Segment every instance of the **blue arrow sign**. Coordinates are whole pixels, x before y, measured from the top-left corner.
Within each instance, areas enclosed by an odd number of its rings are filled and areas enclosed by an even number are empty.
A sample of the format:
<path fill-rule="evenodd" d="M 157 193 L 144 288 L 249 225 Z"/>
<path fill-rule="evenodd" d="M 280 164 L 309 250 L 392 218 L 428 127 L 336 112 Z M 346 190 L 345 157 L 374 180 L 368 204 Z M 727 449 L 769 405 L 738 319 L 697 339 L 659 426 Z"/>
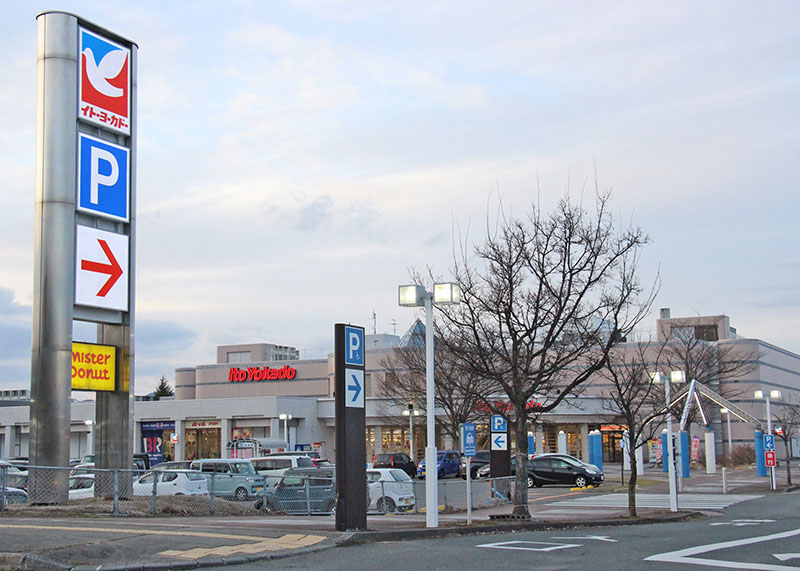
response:
<path fill-rule="evenodd" d="M 345 399 L 345 407 L 364 408 L 364 370 L 345 369 L 345 386 L 346 390 Z"/>
<path fill-rule="evenodd" d="M 507 450 L 507 433 L 498 433 L 492 435 L 491 450 Z"/>
<path fill-rule="evenodd" d="M 765 450 L 774 450 L 774 435 L 764 435 L 764 446 Z"/>

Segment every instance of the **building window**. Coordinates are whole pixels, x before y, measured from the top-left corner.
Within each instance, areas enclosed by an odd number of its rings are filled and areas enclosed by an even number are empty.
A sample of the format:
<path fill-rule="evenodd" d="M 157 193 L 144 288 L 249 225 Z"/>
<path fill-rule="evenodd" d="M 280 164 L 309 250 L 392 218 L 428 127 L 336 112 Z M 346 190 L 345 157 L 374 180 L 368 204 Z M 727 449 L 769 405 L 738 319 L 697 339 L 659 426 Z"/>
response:
<path fill-rule="evenodd" d="M 372 381 L 370 373 L 365 373 L 364 378 L 364 397 L 372 397 Z"/>
<path fill-rule="evenodd" d="M 227 352 L 227 363 L 244 363 L 251 362 L 251 351 L 239 351 L 237 352 Z"/>
<path fill-rule="evenodd" d="M 718 330 L 716 325 L 699 325 L 695 327 L 694 335 L 696 339 L 701 340 L 713 342 L 718 340 Z"/>

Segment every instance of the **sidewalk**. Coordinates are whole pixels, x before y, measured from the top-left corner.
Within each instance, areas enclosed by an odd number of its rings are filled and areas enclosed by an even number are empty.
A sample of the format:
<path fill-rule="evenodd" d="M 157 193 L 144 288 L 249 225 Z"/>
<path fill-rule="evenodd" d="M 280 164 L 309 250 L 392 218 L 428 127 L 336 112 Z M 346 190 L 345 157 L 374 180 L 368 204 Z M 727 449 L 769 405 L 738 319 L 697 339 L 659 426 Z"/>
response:
<path fill-rule="evenodd" d="M 473 525 L 467 526 L 467 513 L 439 513 L 439 528 L 426 528 L 425 513 L 368 516 L 367 531 L 335 532 L 335 519 L 329 516 L 201 517 L 117 518 L 106 517 L 45 519 L 37 518 L 0 517 L 0 569 L 128 569 L 173 569 L 228 565 L 289 556 L 299 553 L 355 543 L 499 531 L 584 526 L 645 524 L 698 516 L 697 510 L 682 510 L 676 514 L 662 508 L 640 507 L 638 518 L 629 518 L 626 500 L 610 507 L 585 509 L 573 507 L 574 502 L 597 500 L 607 501 L 615 497 L 625 497 L 628 488 L 621 486 L 621 475 L 618 466 L 606 466 L 606 485 L 595 489 L 572 490 L 565 487 L 543 488 L 532 492 L 529 507 L 532 519 L 523 521 L 498 519 L 491 517 L 511 514 L 511 505 L 473 510 Z M 776 492 L 770 491 L 768 479 L 756 476 L 755 469 L 729 470 L 728 480 L 731 494 L 764 494 L 785 492 L 785 485 Z M 698 470 L 684 482 L 681 497 L 722 496 L 721 474 L 706 474 Z M 646 468 L 640 480 L 637 504 L 668 492 L 667 476 L 659 469 Z M 779 484 L 785 479 L 778 471 Z"/>

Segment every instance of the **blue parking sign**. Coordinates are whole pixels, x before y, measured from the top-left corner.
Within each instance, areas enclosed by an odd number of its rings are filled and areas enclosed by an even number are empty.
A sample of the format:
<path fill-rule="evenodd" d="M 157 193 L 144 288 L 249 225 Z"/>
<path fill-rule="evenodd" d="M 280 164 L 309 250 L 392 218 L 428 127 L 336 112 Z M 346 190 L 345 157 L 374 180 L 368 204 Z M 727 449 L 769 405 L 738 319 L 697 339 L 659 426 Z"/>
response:
<path fill-rule="evenodd" d="M 78 141 L 78 155 L 77 208 L 81 211 L 126 222 L 129 221 L 130 153 L 129 149 L 79 132 Z"/>
<path fill-rule="evenodd" d="M 349 365 L 364 366 L 364 329 L 360 327 L 345 326 L 345 364 Z"/>
<path fill-rule="evenodd" d="M 503 416 L 499 415 L 493 415 L 491 418 L 491 432 L 507 432 L 507 421 Z"/>
<path fill-rule="evenodd" d="M 765 450 L 774 450 L 774 435 L 766 434 L 768 435 L 764 435 L 764 446 Z"/>
<path fill-rule="evenodd" d="M 463 433 L 464 455 L 471 457 L 476 455 L 476 427 L 474 423 L 463 423 Z"/>

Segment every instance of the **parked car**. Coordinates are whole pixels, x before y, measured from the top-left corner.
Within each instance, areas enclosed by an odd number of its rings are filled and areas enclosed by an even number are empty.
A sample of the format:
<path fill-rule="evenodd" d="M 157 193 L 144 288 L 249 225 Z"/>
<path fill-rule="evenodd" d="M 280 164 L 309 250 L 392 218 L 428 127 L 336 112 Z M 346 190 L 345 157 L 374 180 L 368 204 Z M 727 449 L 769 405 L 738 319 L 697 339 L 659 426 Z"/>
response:
<path fill-rule="evenodd" d="M 573 456 L 567 454 L 557 453 L 545 453 L 531 456 L 531 459 L 538 457 L 553 457 L 566 459 L 569 461 L 573 461 L 581 463 L 591 467 L 598 471 L 602 471 L 596 465 L 585 462 Z"/>
<path fill-rule="evenodd" d="M 459 452 L 454 450 L 437 451 L 437 468 L 438 478 L 442 479 L 450 475 L 457 477 L 459 474 L 461 461 Z M 425 477 L 426 473 L 425 459 L 422 459 L 417 469 L 417 477 L 421 479 Z"/>
<path fill-rule="evenodd" d="M 408 511 L 413 509 L 415 505 L 415 498 L 412 479 L 404 470 L 397 468 L 383 469 L 379 468 L 367 470 L 367 483 L 369 498 L 368 510 L 373 504 L 379 512 L 390 513 L 396 511 Z"/>
<path fill-rule="evenodd" d="M 476 471 L 476 479 L 487 478 L 495 476 L 491 472 L 491 463 L 487 463 L 482 466 Z M 510 473 L 512 476 L 516 474 L 516 456 L 511 454 L 510 464 L 511 462 Z"/>
<path fill-rule="evenodd" d="M 26 491 L 18 488 L 12 487 L 8 487 L 3 490 L 0 490 L 0 494 L 4 496 L 5 505 L 12 504 L 27 503 L 28 496 Z"/>
<path fill-rule="evenodd" d="M 135 496 L 152 496 L 154 483 L 156 487 L 156 495 L 208 495 L 208 491 L 206 478 L 201 472 L 193 470 L 178 471 L 174 470 L 155 470 L 143 475 L 133 482 L 133 492 Z"/>
<path fill-rule="evenodd" d="M 77 499 L 91 498 L 94 497 L 94 474 L 80 474 L 80 475 L 69 476 L 69 487 L 68 496 L 70 500 Z"/>
<path fill-rule="evenodd" d="M 315 467 L 314 461 L 309 456 L 289 455 L 268 455 L 268 456 L 249 458 L 250 461 L 258 473 L 266 478 L 265 485 L 268 487 L 274 487 L 287 470 L 293 468 L 311 468 Z"/>
<path fill-rule="evenodd" d="M 244 501 L 259 495 L 264 485 L 264 477 L 257 474 L 250 460 L 234 459 L 200 459 L 191 462 L 191 469 L 201 471 L 206 478 L 208 491 L 216 496 L 234 499 L 238 501 Z"/>
<path fill-rule="evenodd" d="M 413 477 L 417 471 L 417 467 L 413 460 L 405 453 L 393 452 L 395 453 L 380 453 L 375 455 L 373 459 L 373 468 L 397 468 L 406 472 L 409 476 Z"/>
<path fill-rule="evenodd" d="M 26 471 L 27 467 L 23 465 L 23 466 L 10 462 L 11 461 L 0 460 L 0 469 L 4 469 L 8 474 L 21 472 Z"/>
<path fill-rule="evenodd" d="M 6 487 L 11 488 L 21 489 L 27 491 L 28 483 L 28 472 L 22 471 L 18 471 L 14 472 L 10 472 L 6 475 L 6 479 L 5 481 Z"/>
<path fill-rule="evenodd" d="M 471 458 L 470 469 L 470 474 L 472 479 L 475 479 L 477 471 L 482 467 L 490 463 L 490 451 L 476 451 L 476 454 Z M 467 457 L 463 456 L 461 459 L 459 472 L 462 478 L 466 480 L 467 474 L 466 475 Z"/>
<path fill-rule="evenodd" d="M 329 467 L 334 465 L 327 459 L 323 457 L 316 451 L 286 451 L 282 452 L 274 452 L 262 455 L 261 458 L 276 456 L 306 456 L 311 458 L 313 465 L 319 467 Z"/>
<path fill-rule="evenodd" d="M 268 512 L 279 512 L 291 514 L 326 513 L 335 513 L 336 502 L 335 470 L 330 468 L 291 468 L 285 472 L 274 488 L 269 488 L 264 492 L 264 496 L 257 499 L 255 503 L 255 509 L 263 509 Z"/>
<path fill-rule="evenodd" d="M 537 487 L 547 484 L 566 484 L 583 487 L 590 484 L 595 485 L 603 484 L 605 474 L 596 467 L 571 457 L 542 455 L 528 461 L 529 487 L 531 483 Z"/>
<path fill-rule="evenodd" d="M 151 468 L 154 470 L 189 470 L 191 465 L 191 461 L 166 461 L 155 465 Z"/>

